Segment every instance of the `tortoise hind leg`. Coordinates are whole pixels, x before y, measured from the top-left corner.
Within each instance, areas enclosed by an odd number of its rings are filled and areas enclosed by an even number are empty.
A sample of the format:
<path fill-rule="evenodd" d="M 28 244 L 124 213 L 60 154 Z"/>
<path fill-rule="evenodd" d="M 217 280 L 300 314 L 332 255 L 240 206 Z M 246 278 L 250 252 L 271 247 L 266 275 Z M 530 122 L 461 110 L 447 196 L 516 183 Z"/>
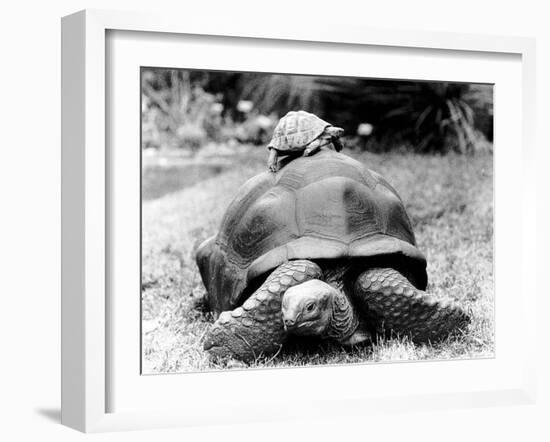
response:
<path fill-rule="evenodd" d="M 214 235 L 201 243 L 197 249 L 195 256 L 196 262 L 203 281 L 207 281 L 210 279 L 208 273 L 209 271 L 210 257 L 214 249 L 216 236 Z"/>
<path fill-rule="evenodd" d="M 396 270 L 389 268 L 375 268 L 362 272 L 355 282 L 354 295 L 358 300 L 373 315 L 378 327 L 385 333 L 395 333 L 402 336 L 410 336 L 414 342 L 434 342 L 445 338 L 455 331 L 462 329 L 470 322 L 469 316 L 457 305 L 449 301 L 438 300 L 433 296 L 417 289 L 402 275 Z"/>
<path fill-rule="evenodd" d="M 318 265 L 308 260 L 298 260 L 285 263 L 276 268 L 259 288 L 246 300 L 242 306 L 230 311 L 226 311 L 222 313 L 207 334 L 203 348 L 215 357 L 230 357 L 247 361 L 254 360 L 261 356 L 276 352 L 284 342 L 286 335 L 282 319 L 281 308 L 281 302 L 282 296 L 287 289 L 310 279 L 315 279 L 320 277 L 322 273 Z"/>

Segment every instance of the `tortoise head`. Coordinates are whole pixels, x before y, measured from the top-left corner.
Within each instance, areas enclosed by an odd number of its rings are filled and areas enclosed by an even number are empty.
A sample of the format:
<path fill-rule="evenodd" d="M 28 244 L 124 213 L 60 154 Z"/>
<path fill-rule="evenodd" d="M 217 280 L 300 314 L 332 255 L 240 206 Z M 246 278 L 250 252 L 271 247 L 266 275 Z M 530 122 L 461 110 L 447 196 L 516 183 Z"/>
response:
<path fill-rule="evenodd" d="M 333 126 L 329 126 L 325 128 L 324 133 L 325 134 L 333 138 L 337 138 L 341 137 L 344 133 L 344 129 L 337 127 Z"/>
<path fill-rule="evenodd" d="M 326 283 L 317 279 L 313 279 L 288 289 L 283 296 L 282 303 L 282 311 L 283 321 L 285 328 L 288 332 L 297 335 L 308 336 L 325 336 L 331 325 L 332 312 L 333 306 L 333 299 L 337 292 L 333 287 Z"/>

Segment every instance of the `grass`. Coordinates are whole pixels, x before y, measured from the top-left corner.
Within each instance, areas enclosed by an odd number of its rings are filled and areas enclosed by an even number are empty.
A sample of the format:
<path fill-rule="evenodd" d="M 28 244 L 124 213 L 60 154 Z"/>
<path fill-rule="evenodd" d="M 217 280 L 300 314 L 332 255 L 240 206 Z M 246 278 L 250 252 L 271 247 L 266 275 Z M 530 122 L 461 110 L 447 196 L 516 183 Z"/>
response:
<path fill-rule="evenodd" d="M 350 349 L 329 342 L 307 341 L 292 341 L 274 358 L 263 358 L 250 365 L 254 368 L 410 360 L 488 357 L 494 356 L 493 223 L 493 171 L 491 155 L 462 156 L 451 154 L 444 156 L 423 156 L 411 154 L 378 154 L 346 152 L 382 174 L 399 192 L 413 221 L 419 247 L 428 257 L 429 291 L 437 296 L 449 296 L 471 312 L 473 320 L 464 334 L 434 345 L 415 346 L 406 339 L 391 339 L 368 346 L 358 346 Z M 201 181 L 184 179 L 175 186 L 170 179 L 170 194 L 163 190 L 163 181 L 154 181 L 158 174 L 144 175 L 143 187 L 147 195 L 165 195 L 159 198 L 144 201 L 142 209 L 142 343 L 143 373 L 167 373 L 218 369 L 223 367 L 211 362 L 202 348 L 201 340 L 213 322 L 213 318 L 204 305 L 205 290 L 194 262 L 194 253 L 200 242 L 216 232 L 223 213 L 239 186 L 265 167 L 265 150 L 257 148 L 248 155 L 239 157 L 212 176 L 211 170 L 205 174 L 208 178 Z"/>

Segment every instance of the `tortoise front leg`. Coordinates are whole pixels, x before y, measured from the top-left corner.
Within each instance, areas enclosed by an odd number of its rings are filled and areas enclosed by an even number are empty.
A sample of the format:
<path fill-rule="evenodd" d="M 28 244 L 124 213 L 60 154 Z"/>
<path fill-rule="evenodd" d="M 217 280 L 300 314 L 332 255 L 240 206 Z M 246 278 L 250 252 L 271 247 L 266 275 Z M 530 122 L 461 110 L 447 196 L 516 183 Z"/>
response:
<path fill-rule="evenodd" d="M 278 168 L 278 152 L 275 148 L 270 148 L 269 151 L 268 161 L 267 162 L 268 170 L 272 172 L 277 172 Z"/>
<path fill-rule="evenodd" d="M 203 348 L 215 357 L 231 357 L 247 361 L 256 359 L 260 356 L 276 352 L 284 342 L 286 335 L 283 324 L 281 310 L 281 302 L 282 296 L 287 289 L 310 279 L 320 278 L 322 273 L 318 265 L 308 260 L 298 260 L 285 263 L 274 270 L 258 290 L 251 295 L 242 306 L 230 311 L 223 312 L 207 334 Z"/>
<path fill-rule="evenodd" d="M 449 300 L 438 300 L 433 296 L 417 289 L 402 275 L 396 270 L 389 268 L 375 268 L 362 272 L 355 282 L 354 295 L 362 306 L 373 316 L 377 326 L 386 334 L 393 332 L 401 336 L 410 336 L 414 342 L 433 342 L 443 339 L 453 332 L 465 328 L 470 321 L 470 317 L 458 306 Z"/>
<path fill-rule="evenodd" d="M 303 156 L 311 156 L 319 151 L 321 146 L 321 140 L 317 139 L 310 143 L 304 151 Z"/>

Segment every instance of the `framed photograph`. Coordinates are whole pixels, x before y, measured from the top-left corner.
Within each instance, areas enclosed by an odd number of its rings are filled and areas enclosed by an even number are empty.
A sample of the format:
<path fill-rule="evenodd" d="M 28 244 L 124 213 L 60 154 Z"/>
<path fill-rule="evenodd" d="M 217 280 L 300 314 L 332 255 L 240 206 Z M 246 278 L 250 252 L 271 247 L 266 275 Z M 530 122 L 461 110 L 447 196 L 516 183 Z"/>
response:
<path fill-rule="evenodd" d="M 200 20 L 183 25 L 170 17 L 93 10 L 76 13 L 62 20 L 62 423 L 85 432 L 314 417 L 429 408 L 482 406 L 533 402 L 536 286 L 528 271 L 535 262 L 534 205 L 529 186 L 535 154 L 531 137 L 534 108 L 534 43 L 531 39 L 368 29 L 274 26 L 235 23 L 215 24 Z"/>

